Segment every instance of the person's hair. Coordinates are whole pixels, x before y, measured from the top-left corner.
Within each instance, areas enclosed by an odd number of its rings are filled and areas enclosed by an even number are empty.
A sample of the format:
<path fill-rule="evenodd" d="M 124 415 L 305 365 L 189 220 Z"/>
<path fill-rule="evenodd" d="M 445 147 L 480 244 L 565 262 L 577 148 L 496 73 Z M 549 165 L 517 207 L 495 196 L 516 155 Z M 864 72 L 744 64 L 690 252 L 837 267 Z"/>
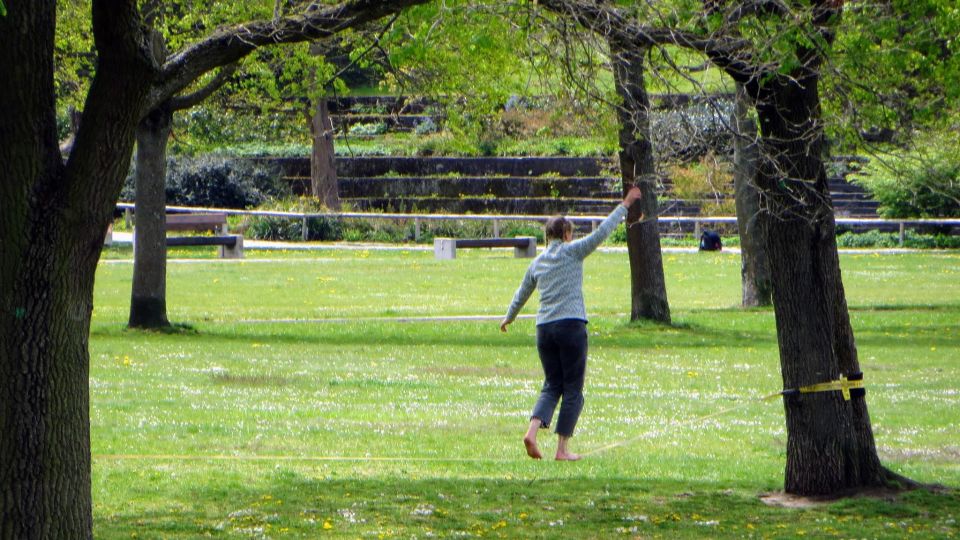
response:
<path fill-rule="evenodd" d="M 556 239 L 563 240 L 566 232 L 572 232 L 573 228 L 573 225 L 571 221 L 562 216 L 555 216 L 548 219 L 545 225 L 545 235 L 548 242 L 551 240 Z"/>

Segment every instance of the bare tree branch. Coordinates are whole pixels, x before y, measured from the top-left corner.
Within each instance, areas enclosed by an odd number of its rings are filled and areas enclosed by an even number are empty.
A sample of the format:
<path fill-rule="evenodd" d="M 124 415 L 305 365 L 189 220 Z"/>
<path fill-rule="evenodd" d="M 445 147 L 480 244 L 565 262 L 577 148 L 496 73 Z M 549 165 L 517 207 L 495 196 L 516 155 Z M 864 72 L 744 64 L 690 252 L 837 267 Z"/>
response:
<path fill-rule="evenodd" d="M 381 45 L 381 41 L 386 34 L 393 26 L 401 14 L 397 12 L 390 19 L 377 33 L 373 38 L 371 43 L 358 55 L 324 82 L 322 86 L 326 87 L 332 84 L 337 79 L 357 65 L 359 61 L 367 56 L 374 50 L 379 50 L 386 54 Z"/>
<path fill-rule="evenodd" d="M 766 66 L 757 66 L 749 41 L 736 37 L 726 36 L 721 34 L 708 36 L 674 29 L 645 26 L 626 16 L 617 8 L 592 1 L 574 0 L 540 0 L 539 4 L 559 15 L 569 17 L 573 20 L 610 40 L 630 43 L 634 46 L 646 47 L 660 45 L 674 45 L 700 52 L 709 57 L 714 64 L 725 71 L 735 80 L 745 82 L 759 77 Z"/>
<path fill-rule="evenodd" d="M 169 104 L 171 112 L 190 108 L 200 103 L 222 87 L 238 69 L 238 64 L 234 63 L 222 67 L 213 80 L 202 88 L 189 94 L 181 95 L 176 96 L 170 99 Z"/>
<path fill-rule="evenodd" d="M 311 3 L 299 13 L 275 20 L 261 20 L 221 29 L 202 41 L 191 46 L 168 59 L 162 68 L 158 82 L 153 88 L 150 98 L 150 109 L 181 91 L 205 73 L 217 67 L 236 62 L 260 46 L 316 40 L 329 37 L 345 30 L 358 27 L 411 6 L 425 3 L 429 0 L 353 0 L 335 6 L 325 7 L 317 3 Z"/>

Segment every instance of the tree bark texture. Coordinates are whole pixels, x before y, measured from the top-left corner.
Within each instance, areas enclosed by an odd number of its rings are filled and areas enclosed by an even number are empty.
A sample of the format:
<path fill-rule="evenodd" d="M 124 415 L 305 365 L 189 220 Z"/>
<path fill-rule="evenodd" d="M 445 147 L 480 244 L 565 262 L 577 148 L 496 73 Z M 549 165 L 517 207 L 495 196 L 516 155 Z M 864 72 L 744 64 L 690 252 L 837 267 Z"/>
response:
<path fill-rule="evenodd" d="M 327 209 L 334 210 L 340 210 L 340 204 L 333 138 L 334 133 L 327 100 L 325 96 L 317 101 L 316 111 L 311 120 L 311 130 L 313 141 L 311 159 L 311 194 L 322 202 Z"/>
<path fill-rule="evenodd" d="M 845 298 L 836 243 L 834 216 L 821 153 L 823 148 L 817 76 L 802 78 L 778 77 L 759 89 L 758 107 L 762 143 L 758 179 L 769 220 L 765 228 L 784 388 L 789 389 L 830 381 L 861 372 Z M 865 487 L 885 485 L 892 476 L 879 464 L 864 396 L 855 396 L 847 402 L 838 390 L 786 396 L 784 400 L 788 436 L 785 491 L 803 495 L 833 494 Z"/>
<path fill-rule="evenodd" d="M 620 163 L 623 192 L 635 184 L 642 191 L 642 199 L 630 207 L 627 219 L 627 235 L 631 282 L 631 320 L 645 319 L 668 323 L 671 319 L 665 283 L 657 218 L 656 173 L 649 124 L 649 101 L 644 82 L 644 50 L 611 40 L 610 45 L 613 60 L 616 90 L 622 102 L 616 107 L 619 123 Z"/>
<path fill-rule="evenodd" d="M 92 538 L 88 373 L 89 365 L 88 338 L 92 307 L 94 275 L 102 244 L 129 160 L 134 128 L 151 79 L 149 67 L 137 50 L 135 1 L 93 2 L 93 21 L 100 58 L 98 72 L 88 94 L 83 120 L 66 164 L 60 154 L 56 138 L 53 78 L 53 52 L 56 4 L 52 1 L 8 1 L 8 16 L 0 18 L 0 70 L 8 77 L 0 87 L 0 163 L 5 164 L 0 188 L 0 373 L 0 539 Z"/>
<path fill-rule="evenodd" d="M 172 113 L 166 107 L 159 107 L 150 112 L 138 125 L 136 134 L 137 138 L 135 178 L 136 185 L 134 263 L 130 310 L 128 323 L 129 327 L 160 328 L 169 326 L 166 308 L 166 223 L 165 218 L 166 196 L 165 189 L 166 167 L 166 146 L 172 127 Z"/>
<path fill-rule="evenodd" d="M 136 0 L 92 0 L 91 15 L 98 66 L 86 98 L 80 126 L 65 162 L 57 144 L 53 66 L 56 13 L 55 0 L 4 0 L 8 11 L 0 20 L 0 71 L 6 76 L 0 87 L 0 163 L 4 164 L 0 184 L 0 457 L 0 540 L 54 538 L 77 539 L 92 538 L 89 409 L 89 334 L 95 273 L 105 236 L 128 168 L 140 118 L 212 68 L 229 64 L 263 44 L 306 40 L 315 36 L 327 36 L 427 0 L 357 0 L 323 9 L 307 8 L 307 14 L 220 31 L 161 67 L 151 55 Z"/>
<path fill-rule="evenodd" d="M 758 135 L 752 101 L 741 84 L 737 84 L 734 113 L 731 122 L 734 128 L 734 183 L 736 214 L 740 239 L 741 257 L 742 307 L 770 306 L 772 302 L 772 291 L 770 273 L 764 241 L 763 228 L 766 215 L 760 211 L 760 194 L 756 184 L 758 152 Z"/>
<path fill-rule="evenodd" d="M 134 265 L 131 292 L 131 301 L 128 326 L 136 328 L 162 328 L 170 326 L 166 306 L 166 264 L 167 260 L 166 243 L 166 150 L 172 128 L 173 111 L 189 108 L 201 102 L 225 84 L 237 67 L 235 63 L 221 69 L 217 75 L 210 83 L 190 94 L 176 96 L 154 108 L 142 119 L 137 128 L 137 143 L 135 173 L 135 211 L 136 221 L 134 251 Z M 159 64 L 166 58 L 166 45 L 160 32 L 151 29 L 151 45 L 154 57 Z"/>
<path fill-rule="evenodd" d="M 799 65 L 786 74 L 779 71 L 785 66 L 757 62 L 757 51 L 735 31 L 702 34 L 670 28 L 652 28 L 603 3 L 570 0 L 540 0 L 539 4 L 563 16 L 568 16 L 609 40 L 618 39 L 637 47 L 659 44 L 671 44 L 701 52 L 747 90 L 757 107 L 760 131 L 757 183 L 761 193 L 761 211 L 768 214 L 764 235 L 768 258 L 784 388 L 789 389 L 836 380 L 841 375 L 852 375 L 860 371 L 841 278 L 835 235 L 835 225 L 822 157 L 823 129 L 820 121 L 819 72 L 826 49 L 818 45 L 808 48 L 798 41 L 796 51 Z M 845 401 L 838 391 L 785 396 L 788 438 L 785 490 L 802 495 L 833 494 L 906 480 L 883 468 L 878 460 L 864 395 Z M 815 0 L 809 5 L 809 28 L 831 44 L 843 2 Z M 790 15 L 780 4 L 761 4 L 777 17 Z M 739 17 L 740 4 L 732 4 L 728 16 Z"/>

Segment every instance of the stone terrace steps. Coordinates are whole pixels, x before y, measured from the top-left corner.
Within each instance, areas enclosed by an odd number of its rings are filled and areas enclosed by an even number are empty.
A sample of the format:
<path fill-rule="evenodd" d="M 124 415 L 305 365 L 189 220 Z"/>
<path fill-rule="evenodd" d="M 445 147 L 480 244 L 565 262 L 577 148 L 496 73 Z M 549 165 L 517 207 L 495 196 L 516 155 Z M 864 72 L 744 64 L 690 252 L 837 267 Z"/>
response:
<path fill-rule="evenodd" d="M 603 158 L 555 157 L 407 157 L 351 157 L 338 158 L 337 165 L 338 175 L 346 177 L 368 177 L 393 175 L 414 176 L 432 176 L 456 174 L 463 176 L 512 176 L 519 177 L 542 176 L 602 176 L 604 172 L 615 173 L 617 164 L 614 160 Z M 299 169 L 309 175 L 309 161 L 304 168 L 302 163 Z"/>
<path fill-rule="evenodd" d="M 605 214 L 621 198 L 615 160 L 603 158 L 543 157 L 496 157 L 484 158 L 462 157 L 344 157 L 337 160 L 341 199 L 355 210 L 371 211 L 524 214 Z M 836 215 L 846 217 L 876 217 L 877 203 L 861 188 L 838 176 L 829 181 Z M 672 184 L 669 179 L 662 179 L 658 191 L 661 213 L 667 215 L 699 215 L 701 200 L 678 201 L 671 197 Z M 306 157 L 269 160 L 280 167 L 284 175 L 301 193 L 308 184 L 309 161 Z"/>
<path fill-rule="evenodd" d="M 432 213 L 481 214 L 541 215 L 560 214 L 576 214 L 603 215 L 611 211 L 620 199 L 616 198 L 589 199 L 583 198 L 484 197 L 435 197 L 413 198 L 380 197 L 349 200 L 351 207 L 358 211 L 423 212 Z M 661 207 L 671 215 L 699 215 L 699 206 L 688 201 L 666 200 L 659 200 Z"/>
<path fill-rule="evenodd" d="M 505 197 L 601 198 L 612 199 L 620 195 L 619 180 L 611 177 L 519 177 L 497 176 L 447 177 L 441 176 L 405 177 L 381 176 L 377 177 L 344 177 L 339 181 L 340 196 L 346 198 L 383 197 L 476 197 L 488 196 Z"/>

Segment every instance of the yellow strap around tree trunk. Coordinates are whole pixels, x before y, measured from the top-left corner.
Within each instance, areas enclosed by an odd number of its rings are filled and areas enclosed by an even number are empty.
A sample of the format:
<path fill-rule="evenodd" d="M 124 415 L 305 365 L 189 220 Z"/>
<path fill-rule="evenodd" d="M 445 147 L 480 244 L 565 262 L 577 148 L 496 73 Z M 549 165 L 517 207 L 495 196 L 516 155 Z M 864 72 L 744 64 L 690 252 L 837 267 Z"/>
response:
<path fill-rule="evenodd" d="M 841 375 L 839 380 L 816 384 L 808 386 L 803 386 L 798 389 L 802 393 L 809 393 L 841 390 L 844 400 L 849 401 L 851 398 L 850 389 L 859 388 L 863 388 L 863 380 L 848 380 L 845 375 Z"/>

